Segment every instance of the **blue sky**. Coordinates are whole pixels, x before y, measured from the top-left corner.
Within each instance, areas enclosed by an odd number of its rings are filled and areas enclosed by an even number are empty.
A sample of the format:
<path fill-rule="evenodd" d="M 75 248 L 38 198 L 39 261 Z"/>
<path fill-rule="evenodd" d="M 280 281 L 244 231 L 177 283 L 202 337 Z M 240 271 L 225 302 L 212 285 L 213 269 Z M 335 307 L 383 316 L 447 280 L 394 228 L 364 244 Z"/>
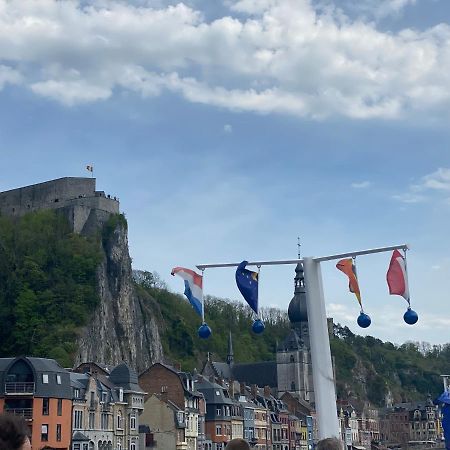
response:
<path fill-rule="evenodd" d="M 402 243 L 412 245 L 408 255 L 412 305 L 419 313 L 419 323 L 412 328 L 401 321 L 406 305 L 402 297 L 388 296 L 385 276 L 390 254 L 357 258 L 364 308 L 373 317 L 368 333 L 398 343 L 408 340 L 442 343 L 449 341 L 450 315 L 448 305 L 450 258 L 449 224 L 450 214 L 449 108 L 450 98 L 450 6 L 446 0 L 364 0 L 355 8 L 352 2 L 297 0 L 194 1 L 183 3 L 160 1 L 67 1 L 41 0 L 39 9 L 34 1 L 0 1 L 0 126 L 0 191 L 63 176 L 86 176 L 85 164 L 94 164 L 98 188 L 118 197 L 129 222 L 130 251 L 134 267 L 158 272 L 174 292 L 182 292 L 181 280 L 169 277 L 172 266 L 193 267 L 200 263 L 295 258 L 297 236 L 301 236 L 303 255 L 314 256 Z M 355 322 L 359 311 L 357 302 L 347 290 L 345 277 L 330 263 L 322 264 L 328 314 L 362 334 Z M 261 305 L 286 308 L 293 294 L 293 267 L 262 267 L 260 295 Z M 239 300 L 231 269 L 207 270 L 204 293 Z"/>

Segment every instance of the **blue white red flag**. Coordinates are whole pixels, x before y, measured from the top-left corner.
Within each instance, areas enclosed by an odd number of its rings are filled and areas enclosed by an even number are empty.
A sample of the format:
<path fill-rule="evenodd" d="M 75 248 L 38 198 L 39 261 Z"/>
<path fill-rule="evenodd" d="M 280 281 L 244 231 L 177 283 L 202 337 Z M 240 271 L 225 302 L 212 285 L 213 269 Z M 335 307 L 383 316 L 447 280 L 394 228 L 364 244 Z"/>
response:
<path fill-rule="evenodd" d="M 246 261 L 242 261 L 237 268 L 235 276 L 236 280 L 237 286 L 242 295 L 253 311 L 258 315 L 258 273 L 249 270 L 244 267 L 249 263 Z"/>
<path fill-rule="evenodd" d="M 180 267 L 176 267 L 172 269 L 171 274 L 180 276 L 184 280 L 185 288 L 184 294 L 187 298 L 197 313 L 203 318 L 203 291 L 202 287 L 203 283 L 203 277 L 192 270 L 186 268 Z"/>

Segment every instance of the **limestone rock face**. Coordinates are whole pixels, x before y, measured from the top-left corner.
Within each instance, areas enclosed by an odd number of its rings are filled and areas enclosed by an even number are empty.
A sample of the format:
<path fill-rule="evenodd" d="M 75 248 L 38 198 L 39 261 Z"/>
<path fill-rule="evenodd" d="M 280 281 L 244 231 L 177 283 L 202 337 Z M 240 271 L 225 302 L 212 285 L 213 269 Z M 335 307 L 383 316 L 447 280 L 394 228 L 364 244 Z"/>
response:
<path fill-rule="evenodd" d="M 128 249 L 128 238 L 126 226 L 119 224 L 113 232 L 103 242 L 104 256 L 97 273 L 100 302 L 92 316 L 89 324 L 84 328 L 77 342 L 78 348 L 75 360 L 75 365 L 85 362 L 93 361 L 109 365 L 115 365 L 122 362 L 126 362 L 139 373 L 154 363 L 162 359 L 162 348 L 156 316 L 145 304 L 143 299 L 139 297 L 133 285 L 132 278 L 131 260 Z"/>

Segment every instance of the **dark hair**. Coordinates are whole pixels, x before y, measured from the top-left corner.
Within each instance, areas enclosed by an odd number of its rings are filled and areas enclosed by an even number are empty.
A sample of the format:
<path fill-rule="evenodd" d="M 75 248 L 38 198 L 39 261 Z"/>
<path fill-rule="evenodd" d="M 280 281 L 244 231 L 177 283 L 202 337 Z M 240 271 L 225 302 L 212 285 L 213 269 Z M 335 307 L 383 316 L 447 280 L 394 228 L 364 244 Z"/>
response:
<path fill-rule="evenodd" d="M 331 437 L 333 438 L 326 438 L 321 440 L 317 443 L 316 450 L 342 450 L 342 444 L 340 440 L 335 437 Z"/>
<path fill-rule="evenodd" d="M 23 445 L 24 444 L 29 433 L 28 427 L 24 419 L 10 414 L 0 414 L 0 450 L 20 450 Z"/>
<path fill-rule="evenodd" d="M 225 450 L 249 450 L 250 448 L 249 444 L 244 439 L 238 438 L 234 438 L 236 439 L 233 439 L 226 445 Z"/>

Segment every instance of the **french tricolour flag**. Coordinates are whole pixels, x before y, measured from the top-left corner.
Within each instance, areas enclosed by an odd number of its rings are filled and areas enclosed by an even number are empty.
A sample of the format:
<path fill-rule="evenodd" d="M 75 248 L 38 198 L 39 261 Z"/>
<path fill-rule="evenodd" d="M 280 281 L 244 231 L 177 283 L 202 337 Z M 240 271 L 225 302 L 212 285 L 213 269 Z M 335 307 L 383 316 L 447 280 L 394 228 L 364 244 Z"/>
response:
<path fill-rule="evenodd" d="M 172 269 L 171 274 L 180 276 L 184 280 L 185 288 L 184 294 L 188 299 L 191 304 L 197 313 L 203 318 L 203 292 L 202 287 L 203 281 L 203 277 L 192 270 L 186 268 L 180 267 L 176 267 Z"/>
<path fill-rule="evenodd" d="M 405 259 L 398 250 L 394 250 L 391 259 L 389 267 L 387 274 L 387 281 L 389 288 L 389 293 L 392 295 L 399 295 L 405 298 L 405 300 L 409 303 L 410 299 L 406 267 L 406 263 Z"/>

